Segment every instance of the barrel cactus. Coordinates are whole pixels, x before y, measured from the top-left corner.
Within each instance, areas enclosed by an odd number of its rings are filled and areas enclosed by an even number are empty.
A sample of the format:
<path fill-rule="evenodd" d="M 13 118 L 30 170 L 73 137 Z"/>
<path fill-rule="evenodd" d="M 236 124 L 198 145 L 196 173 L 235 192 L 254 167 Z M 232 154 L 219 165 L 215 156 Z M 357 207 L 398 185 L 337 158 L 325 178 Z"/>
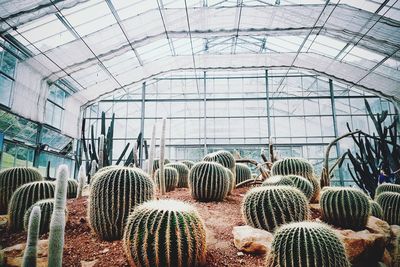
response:
<path fill-rule="evenodd" d="M 189 169 L 186 165 L 180 162 L 176 162 L 174 163 L 170 163 L 165 165 L 165 167 L 171 167 L 176 169 L 179 175 L 179 178 L 177 187 L 182 188 L 186 188 L 188 187 L 188 183 Z"/>
<path fill-rule="evenodd" d="M 346 229 L 361 230 L 365 228 L 369 216 L 370 206 L 368 198 L 361 190 L 353 188 L 337 187 L 326 187 L 322 192 L 320 201 L 322 217 L 323 220 L 328 223 Z"/>
<path fill-rule="evenodd" d="M 381 207 L 376 201 L 370 200 L 369 199 L 370 207 L 370 215 L 371 215 L 380 219 L 383 219 L 383 211 Z"/>
<path fill-rule="evenodd" d="M 304 193 L 307 198 L 308 199 L 310 200 L 312 198 L 313 194 L 313 186 L 311 182 L 303 177 L 296 175 L 288 175 L 283 177 L 289 178 L 293 183 L 293 187 L 294 186 Z"/>
<path fill-rule="evenodd" d="M 218 163 L 212 162 L 200 162 L 195 164 L 191 170 L 189 176 L 189 188 L 190 188 L 192 197 L 200 201 L 221 201 L 227 196 L 229 189 L 230 183 L 230 179 L 224 167 Z"/>
<path fill-rule="evenodd" d="M 76 198 L 77 194 L 78 186 L 78 182 L 76 180 L 72 179 L 68 179 L 67 182 L 67 198 Z"/>
<path fill-rule="evenodd" d="M 271 170 L 272 175 L 298 175 L 305 178 L 311 182 L 313 186 L 313 193 L 311 198 L 311 202 L 316 202 L 320 192 L 320 184 L 318 178 L 314 174 L 314 169 L 310 162 L 304 159 L 300 158 L 284 158 L 286 159 L 279 160 L 274 163 Z"/>
<path fill-rule="evenodd" d="M 377 203 L 382 207 L 384 220 L 388 222 L 391 225 L 400 225 L 400 193 L 390 192 L 384 192 L 380 194 L 379 194 L 376 200 Z"/>
<path fill-rule="evenodd" d="M 135 206 L 153 198 L 154 194 L 154 187 L 153 183 L 145 172 L 138 168 L 120 167 L 108 171 L 96 174 L 93 180 L 89 197 L 89 207 L 88 216 L 91 227 L 98 236 L 104 240 L 112 240 L 121 239 L 126 220 L 129 214 Z"/>
<path fill-rule="evenodd" d="M 275 175 L 275 176 L 268 177 L 262 184 L 262 186 L 276 186 L 283 185 L 290 186 L 294 186 L 294 182 L 289 178 L 284 176 L 279 175 Z"/>
<path fill-rule="evenodd" d="M 203 158 L 203 161 L 212 162 L 216 162 L 227 168 L 231 170 L 235 176 L 236 178 L 236 175 L 235 160 L 233 156 L 230 152 L 222 150 L 212 153 L 208 154 Z"/>
<path fill-rule="evenodd" d="M 267 257 L 267 267 L 295 266 L 300 267 L 351 267 L 347 258 L 344 245 L 331 227 L 322 223 L 312 222 L 296 222 L 281 226 L 276 232 L 272 244 L 272 249 L 270 253 Z"/>
<path fill-rule="evenodd" d="M 18 187 L 24 184 L 36 181 L 40 181 L 44 179 L 39 172 L 33 168 L 17 167 L 15 168 L 11 168 L 0 171 L 0 214 L 7 214 L 8 205 L 12 195 Z"/>
<path fill-rule="evenodd" d="M 36 181 L 38 182 L 33 182 L 23 185 L 16 190 L 10 199 L 8 211 L 9 219 L 8 226 L 11 231 L 17 232 L 23 230 L 23 223 L 25 212 L 36 202 L 43 199 L 53 198 L 55 191 L 55 186 L 54 182 L 46 181 Z"/>
<path fill-rule="evenodd" d="M 396 184 L 385 183 L 380 185 L 379 185 L 376 190 L 375 197 L 376 197 L 380 194 L 384 192 L 391 192 L 400 193 L 400 185 Z"/>
<path fill-rule="evenodd" d="M 119 168 L 119 166 L 114 165 L 111 165 L 103 167 L 96 172 L 96 174 L 100 172 L 108 171 L 116 168 Z"/>
<path fill-rule="evenodd" d="M 35 207 L 32 211 L 31 215 L 29 219 L 29 226 L 27 230 L 28 232 L 26 246 L 23 257 L 22 266 L 23 267 L 31 267 L 36 266 L 37 262 L 37 246 L 39 234 L 40 216 L 40 209 L 39 207 Z"/>
<path fill-rule="evenodd" d="M 239 163 L 237 163 L 235 167 L 236 177 L 236 183 L 238 184 L 242 182 L 247 180 L 252 179 L 252 176 L 250 168 L 245 164 Z"/>
<path fill-rule="evenodd" d="M 189 171 L 195 164 L 195 162 L 188 160 L 184 160 L 180 162 L 184 164 L 189 168 Z"/>
<path fill-rule="evenodd" d="M 164 175 L 166 192 L 174 191 L 178 184 L 179 176 L 178 172 L 175 168 L 169 167 L 165 167 L 164 170 Z M 158 169 L 155 173 L 155 182 L 157 186 L 158 190 L 160 190 L 160 169 Z"/>
<path fill-rule="evenodd" d="M 159 170 L 160 165 L 160 161 L 159 159 L 155 159 L 153 162 L 153 174 L 158 168 Z M 164 164 L 167 164 L 171 162 L 167 159 L 164 159 Z"/>
<path fill-rule="evenodd" d="M 228 194 L 231 194 L 234 189 L 235 189 L 236 183 L 236 179 L 233 173 L 230 169 L 226 168 L 225 169 L 226 171 L 228 176 L 230 179 L 230 183 L 229 187 Z"/>
<path fill-rule="evenodd" d="M 242 205 L 242 213 L 247 224 L 253 227 L 263 229 L 272 232 L 277 227 L 284 224 L 296 221 L 303 221 L 308 219 L 310 212 L 307 199 L 303 193 L 296 188 L 289 186 L 263 186 L 265 187 L 252 188 L 245 196 Z"/>
<path fill-rule="evenodd" d="M 206 234 L 204 225 L 196 209 L 190 205 L 176 200 L 154 200 L 144 203 L 138 207 L 129 215 L 123 238 L 125 253 L 131 266 L 149 266 L 161 267 L 168 266 L 172 267 L 179 266 L 201 266 L 205 263 L 206 243 Z"/>

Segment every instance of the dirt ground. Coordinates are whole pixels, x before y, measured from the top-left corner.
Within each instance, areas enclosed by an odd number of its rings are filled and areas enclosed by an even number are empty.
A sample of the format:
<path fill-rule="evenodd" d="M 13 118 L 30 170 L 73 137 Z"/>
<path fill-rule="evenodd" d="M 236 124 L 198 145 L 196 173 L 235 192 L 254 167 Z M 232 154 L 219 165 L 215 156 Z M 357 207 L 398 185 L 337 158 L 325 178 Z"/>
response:
<path fill-rule="evenodd" d="M 240 211 L 240 205 L 243 197 L 249 188 L 247 187 L 234 190 L 233 194 L 229 196 L 222 202 L 214 202 L 204 203 L 193 200 L 188 189 L 178 189 L 163 196 L 155 196 L 159 199 L 177 199 L 190 203 L 196 207 L 204 221 L 207 229 L 207 266 L 227 266 L 231 267 L 240 266 L 263 266 L 264 262 L 264 255 L 257 256 L 248 254 L 238 255 L 238 250 L 234 247 L 232 231 L 233 227 L 244 224 Z M 68 200 L 68 220 L 66 226 L 63 266 L 81 266 L 81 261 L 91 262 L 97 259 L 95 266 L 128 266 L 126 258 L 123 251 L 122 242 L 118 241 L 109 242 L 99 240 L 91 231 L 86 217 L 87 207 L 87 198 L 85 197 L 77 200 L 75 199 Z M 25 242 L 26 237 L 26 233 L 11 234 L 7 232 L 0 232 L 0 247 L 6 247 Z M 42 239 L 47 238 L 47 234 L 40 237 Z"/>

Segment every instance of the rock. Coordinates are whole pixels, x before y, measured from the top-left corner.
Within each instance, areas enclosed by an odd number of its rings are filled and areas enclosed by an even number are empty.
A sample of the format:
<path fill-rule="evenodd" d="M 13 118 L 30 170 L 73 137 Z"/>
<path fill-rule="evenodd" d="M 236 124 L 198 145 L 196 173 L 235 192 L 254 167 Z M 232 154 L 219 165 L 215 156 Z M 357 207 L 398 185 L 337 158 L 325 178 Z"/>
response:
<path fill-rule="evenodd" d="M 381 262 L 385 264 L 387 266 L 392 266 L 393 262 L 392 258 L 388 250 L 386 249 L 385 248 L 383 256 L 381 260 Z"/>
<path fill-rule="evenodd" d="M 388 223 L 387 222 L 373 216 L 369 216 L 369 218 L 366 227 L 367 230 L 372 233 L 379 234 L 383 235 L 385 238 L 385 242 L 386 242 L 390 239 L 391 235 L 391 229 Z"/>
<path fill-rule="evenodd" d="M 8 216 L 9 215 L 0 215 L 0 229 L 5 229 L 7 228 Z"/>
<path fill-rule="evenodd" d="M 234 227 L 232 232 L 234 237 L 234 241 L 235 247 L 241 251 L 249 253 L 262 254 L 269 253 L 271 249 L 271 245 L 273 237 L 273 235 L 267 231 L 251 227 L 251 226 L 246 225 L 244 226 L 238 226 Z"/>
<path fill-rule="evenodd" d="M 93 267 L 98 261 L 98 259 L 96 259 L 92 261 L 83 261 L 79 262 L 81 263 L 81 267 Z"/>
<path fill-rule="evenodd" d="M 5 266 L 15 267 L 20 266 L 21 266 L 23 258 L 23 256 L 26 244 L 25 243 L 21 243 L 10 247 L 4 248 L 0 253 L 3 253 L 4 259 L 3 257 L 3 262 Z M 37 267 L 47 267 L 48 255 L 48 240 L 39 240 L 38 243 Z"/>
<path fill-rule="evenodd" d="M 400 226 L 398 225 L 392 225 L 390 226 L 391 230 L 391 235 L 390 242 L 388 248 L 393 261 L 393 266 L 400 266 Z"/>
<path fill-rule="evenodd" d="M 244 256 L 244 253 L 242 252 L 237 252 L 237 254 L 239 257 Z"/>

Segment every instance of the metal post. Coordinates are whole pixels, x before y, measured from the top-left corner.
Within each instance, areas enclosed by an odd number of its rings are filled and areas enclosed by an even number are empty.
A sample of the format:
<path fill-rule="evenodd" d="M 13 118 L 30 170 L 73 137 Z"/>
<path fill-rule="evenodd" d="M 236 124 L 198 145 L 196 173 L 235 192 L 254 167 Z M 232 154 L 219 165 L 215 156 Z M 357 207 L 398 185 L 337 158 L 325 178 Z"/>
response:
<path fill-rule="evenodd" d="M 267 116 L 268 138 L 272 137 L 271 136 L 271 126 L 270 111 L 270 107 L 269 90 L 268 72 L 267 68 L 265 71 L 265 84 L 266 94 Z"/>
<path fill-rule="evenodd" d="M 36 140 L 36 147 L 34 151 L 33 163 L 33 167 L 34 167 L 38 168 L 39 166 L 40 147 L 41 136 L 43 128 L 43 124 L 38 124 Z"/>
<path fill-rule="evenodd" d="M 144 166 L 143 165 L 143 154 L 144 136 L 144 126 L 145 108 L 145 94 L 146 84 L 147 83 L 143 82 L 142 86 L 142 90 L 141 109 L 141 121 L 140 132 L 142 133 L 140 142 L 141 144 L 139 148 L 139 157 L 140 167 Z"/>
<path fill-rule="evenodd" d="M 207 118 L 206 120 L 207 113 L 207 109 L 206 92 L 207 92 L 206 87 L 206 72 L 205 70 L 203 74 L 204 86 L 204 97 L 203 101 L 204 105 L 204 113 L 203 111 L 204 119 L 204 154 L 205 156 L 207 153 Z"/>

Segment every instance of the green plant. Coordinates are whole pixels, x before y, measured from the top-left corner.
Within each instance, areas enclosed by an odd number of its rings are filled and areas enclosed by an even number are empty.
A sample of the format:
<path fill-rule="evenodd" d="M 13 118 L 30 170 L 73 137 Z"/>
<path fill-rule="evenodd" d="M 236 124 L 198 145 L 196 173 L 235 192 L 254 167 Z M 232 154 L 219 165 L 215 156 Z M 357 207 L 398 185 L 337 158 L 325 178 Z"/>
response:
<path fill-rule="evenodd" d="M 376 202 L 382 207 L 384 220 L 388 222 L 391 225 L 400 225 L 400 193 L 390 192 L 384 192 L 380 194 L 379 194 L 377 198 L 376 197 Z"/>
<path fill-rule="evenodd" d="M 54 207 L 50 222 L 49 239 L 49 247 L 48 262 L 48 266 L 61 267 L 62 265 L 63 251 L 64 243 L 65 217 L 66 204 L 67 190 L 67 181 L 69 176 L 68 165 L 60 165 L 57 170 L 56 189 L 54 203 Z"/>
<path fill-rule="evenodd" d="M 68 179 L 67 182 L 67 198 L 76 198 L 78 189 L 78 182 L 76 180 L 72 179 Z"/>
<path fill-rule="evenodd" d="M 205 263 L 206 249 L 206 234 L 204 225 L 196 209 L 190 205 L 176 200 L 159 200 L 147 202 L 139 206 L 129 215 L 123 238 L 125 253 L 131 266 L 161 267 L 190 266 L 201 266 Z"/>
<path fill-rule="evenodd" d="M 240 163 L 236 163 L 235 167 L 236 179 L 236 183 L 240 183 L 250 179 L 252 179 L 251 171 L 249 167 L 245 164 Z"/>
<path fill-rule="evenodd" d="M 93 181 L 89 198 L 89 207 L 88 216 L 91 227 L 96 234 L 103 240 L 116 240 L 121 238 L 126 221 L 129 214 L 136 206 L 144 202 L 153 198 L 154 194 L 154 186 L 147 174 L 140 169 L 135 167 L 118 167 L 105 172 L 98 173 Z"/>
<path fill-rule="evenodd" d="M 346 229 L 361 230 L 365 228 L 368 218 L 370 210 L 370 204 L 367 195 L 360 190 L 353 188 L 345 187 L 324 187 L 320 201 L 322 216 L 323 220 L 328 223 Z"/>
<path fill-rule="evenodd" d="M 23 221 L 26 210 L 36 202 L 43 199 L 54 198 L 55 186 L 54 182 L 46 181 L 38 181 L 22 185 L 15 191 L 10 200 L 8 209 L 8 213 L 9 217 L 8 226 L 11 231 L 17 232 L 23 230 Z"/>
<path fill-rule="evenodd" d="M 313 194 L 313 186 L 311 182 L 305 178 L 297 175 L 287 175 L 283 177 L 289 178 L 293 183 L 293 186 L 297 188 L 304 193 L 308 200 L 309 200 L 312 198 Z"/>
<path fill-rule="evenodd" d="M 155 149 L 156 141 L 155 136 L 156 128 L 156 124 L 154 124 L 152 130 L 151 140 L 150 145 L 150 153 L 148 162 L 147 171 L 150 177 L 152 178 L 154 173 L 154 168 L 153 170 L 154 163 Z"/>
<path fill-rule="evenodd" d="M 165 188 L 166 192 L 169 192 L 175 190 L 176 186 L 177 188 L 179 178 L 179 174 L 177 170 L 175 168 L 171 167 L 165 167 L 164 170 L 164 174 Z M 160 176 L 161 169 L 158 169 L 155 174 L 155 182 L 157 186 L 158 190 L 160 190 L 161 192 L 160 183 Z"/>
<path fill-rule="evenodd" d="M 400 185 L 387 183 L 386 183 L 379 185 L 376 189 L 375 197 L 376 197 L 380 194 L 384 192 L 391 192 L 400 193 Z"/>
<path fill-rule="evenodd" d="M 220 164 L 215 162 L 200 162 L 195 164 L 191 170 L 189 176 L 189 188 L 190 188 L 192 197 L 200 201 L 221 201 L 227 196 L 229 189 L 230 183 L 230 179 L 227 174 L 224 167 Z"/>
<path fill-rule="evenodd" d="M 383 210 L 381 206 L 375 201 L 371 200 L 369 200 L 370 206 L 370 215 L 371 215 L 380 219 L 383 219 Z"/>
<path fill-rule="evenodd" d="M 236 179 L 233 173 L 230 169 L 226 168 L 225 169 L 226 171 L 229 178 L 230 178 L 230 182 L 229 187 L 228 194 L 231 194 L 235 188 L 236 184 Z"/>
<path fill-rule="evenodd" d="M 41 215 L 39 233 L 42 234 L 49 232 L 49 229 L 51 217 L 54 209 L 54 199 L 52 198 L 50 199 L 46 199 L 38 201 L 31 206 L 25 213 L 24 218 L 24 229 L 27 230 L 28 228 L 29 217 L 32 210 L 35 206 L 41 207 L 40 208 L 41 212 L 40 217 Z M 67 210 L 65 210 L 65 213 L 67 213 Z"/>
<path fill-rule="evenodd" d="M 233 172 L 233 173 L 236 178 L 236 171 L 235 164 L 236 166 L 235 160 L 233 156 L 230 152 L 222 150 L 221 150 L 206 155 L 203 159 L 203 161 L 214 162 L 216 162 L 229 169 Z"/>
<path fill-rule="evenodd" d="M 176 162 L 172 163 L 169 163 L 164 166 L 167 167 L 171 167 L 176 169 L 179 175 L 179 179 L 177 187 L 180 188 L 186 188 L 188 187 L 188 183 L 189 169 L 186 165 L 180 162 Z"/>
<path fill-rule="evenodd" d="M 184 164 L 190 169 L 188 170 L 192 170 L 191 169 L 195 164 L 195 162 L 188 160 L 184 160 L 180 162 Z"/>
<path fill-rule="evenodd" d="M 11 168 L 0 171 L 0 214 L 3 214 L 7 213 L 7 210 L 10 199 L 17 188 L 24 184 L 36 181 L 40 181 L 44 179 L 37 170 L 33 168 L 18 167 L 16 168 Z"/>
<path fill-rule="evenodd" d="M 281 226 L 276 232 L 272 244 L 272 249 L 266 260 L 266 267 L 292 266 L 301 267 L 349 267 L 351 266 L 347 258 L 344 245 L 331 227 L 322 223 L 312 222 L 296 222 Z"/>
<path fill-rule="evenodd" d="M 265 187 L 252 188 L 245 196 L 242 205 L 242 213 L 247 224 L 253 227 L 263 229 L 272 232 L 277 227 L 284 224 L 296 221 L 303 221 L 308 219 L 310 213 L 307 199 L 301 191 L 291 186 L 263 186 Z"/>
<path fill-rule="evenodd" d="M 158 159 L 154 159 L 153 164 L 153 173 L 160 168 L 160 160 Z M 165 165 L 170 163 L 170 162 L 168 159 L 164 159 L 164 163 Z"/>
<path fill-rule="evenodd" d="M 77 194 L 76 198 L 78 198 L 82 197 L 83 191 L 86 181 L 86 169 L 84 165 L 81 165 L 80 169 L 79 170 L 78 186 L 77 190 Z"/>
<path fill-rule="evenodd" d="M 39 235 L 40 215 L 40 207 L 36 206 L 35 206 L 30 214 L 29 221 L 27 239 L 26 245 L 23 257 L 22 266 L 23 267 L 34 267 L 36 266 L 37 256 L 37 244 Z"/>
<path fill-rule="evenodd" d="M 278 186 L 283 185 L 290 186 L 294 186 L 294 182 L 289 178 L 284 176 L 279 175 L 275 175 L 268 178 L 262 183 L 262 186 Z"/>

